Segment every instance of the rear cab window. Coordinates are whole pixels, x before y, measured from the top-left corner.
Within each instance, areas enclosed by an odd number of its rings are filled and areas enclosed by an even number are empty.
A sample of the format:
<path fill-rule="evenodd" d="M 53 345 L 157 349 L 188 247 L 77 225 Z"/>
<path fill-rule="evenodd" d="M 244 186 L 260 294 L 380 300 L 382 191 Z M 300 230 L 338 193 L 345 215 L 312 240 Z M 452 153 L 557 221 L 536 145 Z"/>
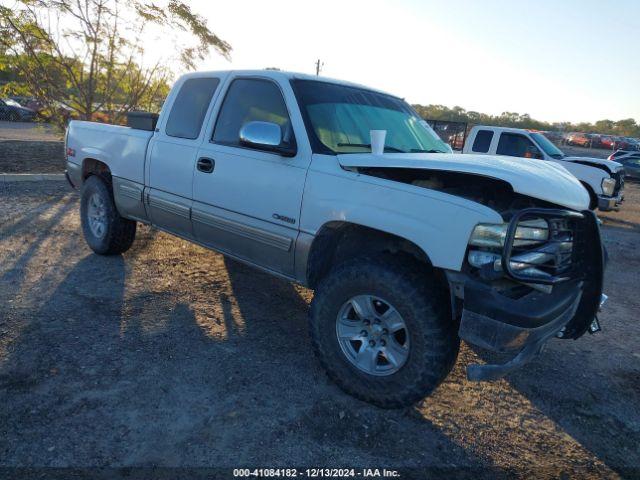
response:
<path fill-rule="evenodd" d="M 165 129 L 166 135 L 173 137 L 188 139 L 192 140 L 198 138 L 201 130 L 204 118 L 216 89 L 220 82 L 219 78 L 192 78 L 185 81 L 182 85 L 173 103 L 167 122 Z"/>
<path fill-rule="evenodd" d="M 479 130 L 476 135 L 472 148 L 473 152 L 483 153 L 487 153 L 489 150 L 491 142 L 493 138 L 494 132 L 490 130 Z"/>

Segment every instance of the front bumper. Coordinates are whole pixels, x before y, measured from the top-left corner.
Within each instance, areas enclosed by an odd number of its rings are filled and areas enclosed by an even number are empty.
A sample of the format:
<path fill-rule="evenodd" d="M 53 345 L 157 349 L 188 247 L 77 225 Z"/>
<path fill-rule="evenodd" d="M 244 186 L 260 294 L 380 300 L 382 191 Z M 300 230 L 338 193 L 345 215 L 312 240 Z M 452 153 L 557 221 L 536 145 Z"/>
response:
<path fill-rule="evenodd" d="M 504 365 L 468 365 L 466 374 L 470 380 L 494 380 L 523 365 L 539 353 L 546 342 L 554 336 L 567 339 L 578 338 L 588 331 L 593 322 L 601 304 L 605 253 L 602 245 L 597 218 L 593 212 L 586 211 L 577 217 L 575 213 L 571 214 L 576 223 L 575 230 L 573 259 L 574 269 L 545 282 L 552 287 L 549 294 L 534 289 L 525 295 L 515 298 L 504 294 L 485 281 L 468 278 L 464 283 L 464 302 L 458 335 L 469 343 L 492 351 L 504 353 L 512 352 L 516 355 Z M 505 244 L 502 265 L 509 265 L 512 244 L 517 224 L 523 214 L 518 214 L 513 218 Z M 520 282 L 536 283 L 535 279 L 524 279 L 521 274 L 506 268 L 504 275 Z M 546 211 L 538 209 L 530 211 L 536 215 L 567 216 L 568 211 Z"/>
<path fill-rule="evenodd" d="M 602 195 L 598 195 L 598 209 L 602 211 L 609 211 L 616 210 L 619 205 L 621 204 L 624 199 L 622 192 L 615 197 Z"/>
<path fill-rule="evenodd" d="M 469 343 L 496 352 L 518 352 L 513 359 L 502 365 L 469 365 L 467 371 L 468 380 L 492 380 L 497 379 L 526 363 L 541 351 L 542 347 L 550 338 L 555 336 L 574 318 L 582 297 L 582 282 L 568 282 L 555 287 L 550 295 L 535 291 L 525 297 L 516 300 L 500 295 L 484 284 L 477 282 L 467 282 L 465 286 L 465 307 L 463 311 L 459 332 L 460 337 Z"/>

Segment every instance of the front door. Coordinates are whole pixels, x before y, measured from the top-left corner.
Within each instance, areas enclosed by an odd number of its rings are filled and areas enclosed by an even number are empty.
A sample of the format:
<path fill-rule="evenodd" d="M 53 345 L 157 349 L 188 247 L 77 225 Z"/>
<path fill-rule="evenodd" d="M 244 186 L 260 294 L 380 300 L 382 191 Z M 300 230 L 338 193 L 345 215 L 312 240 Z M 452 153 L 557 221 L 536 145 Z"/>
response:
<path fill-rule="evenodd" d="M 503 155 L 526 158 L 537 159 L 543 159 L 544 157 L 542 153 L 534 143 L 530 139 L 523 135 L 517 133 L 503 132 L 500 136 L 496 151 L 497 155 Z"/>
<path fill-rule="evenodd" d="M 149 187 L 145 196 L 145 201 L 151 222 L 158 227 L 189 238 L 193 237 L 191 218 L 191 211 L 193 195 L 193 174 L 199 145 L 202 141 L 201 133 L 203 121 L 220 80 L 212 77 L 187 78 L 180 87 L 169 112 L 167 122 L 159 126 L 150 145 L 150 152 L 148 157 L 147 180 Z"/>
<path fill-rule="evenodd" d="M 198 240 L 219 250 L 281 274 L 292 276 L 294 269 L 294 247 L 297 236 L 304 183 L 310 156 L 299 152 L 294 157 L 288 158 L 275 153 L 248 148 L 239 142 L 239 132 L 244 124 L 251 121 L 265 121 L 279 124 L 283 133 L 283 141 L 295 146 L 295 133 L 281 88 L 274 80 L 263 78 L 245 78 L 239 77 L 230 83 L 218 115 L 210 142 L 204 141 L 198 152 L 198 166 L 195 171 L 193 185 L 194 202 L 192 215 L 194 234 Z"/>

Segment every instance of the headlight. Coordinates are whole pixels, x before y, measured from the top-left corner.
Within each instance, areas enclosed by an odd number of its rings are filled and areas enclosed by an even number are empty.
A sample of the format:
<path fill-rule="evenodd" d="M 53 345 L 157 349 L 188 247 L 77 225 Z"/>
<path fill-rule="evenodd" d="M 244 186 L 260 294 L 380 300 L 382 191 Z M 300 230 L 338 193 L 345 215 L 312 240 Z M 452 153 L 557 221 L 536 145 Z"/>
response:
<path fill-rule="evenodd" d="M 615 179 L 611 178 L 604 178 L 602 181 L 601 186 L 604 194 L 608 196 L 614 195 L 613 194 L 615 187 L 616 182 Z"/>
<path fill-rule="evenodd" d="M 469 244 L 474 246 L 485 247 L 502 248 L 505 240 L 508 227 L 508 224 L 478 224 L 474 229 L 470 238 Z M 549 237 L 548 223 L 542 219 L 535 219 L 526 221 L 520 222 L 516 230 L 514 244 L 514 246 L 522 246 L 534 244 L 539 242 L 546 241 Z"/>

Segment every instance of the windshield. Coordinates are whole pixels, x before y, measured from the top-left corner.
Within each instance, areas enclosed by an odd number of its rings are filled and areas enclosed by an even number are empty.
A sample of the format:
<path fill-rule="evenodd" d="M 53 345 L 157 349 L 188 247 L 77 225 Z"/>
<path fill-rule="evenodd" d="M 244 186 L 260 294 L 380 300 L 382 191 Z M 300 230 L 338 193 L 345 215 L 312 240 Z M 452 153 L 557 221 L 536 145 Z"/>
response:
<path fill-rule="evenodd" d="M 543 134 L 537 133 L 530 133 L 531 136 L 542 149 L 546 153 L 551 157 L 557 159 L 565 158 L 565 154 L 548 139 Z"/>
<path fill-rule="evenodd" d="M 452 151 L 406 102 L 397 98 L 365 89 L 313 80 L 291 80 L 301 110 L 314 153 L 337 154 L 370 152 L 370 130 L 386 130 L 385 152 L 436 152 L 447 153 Z"/>

